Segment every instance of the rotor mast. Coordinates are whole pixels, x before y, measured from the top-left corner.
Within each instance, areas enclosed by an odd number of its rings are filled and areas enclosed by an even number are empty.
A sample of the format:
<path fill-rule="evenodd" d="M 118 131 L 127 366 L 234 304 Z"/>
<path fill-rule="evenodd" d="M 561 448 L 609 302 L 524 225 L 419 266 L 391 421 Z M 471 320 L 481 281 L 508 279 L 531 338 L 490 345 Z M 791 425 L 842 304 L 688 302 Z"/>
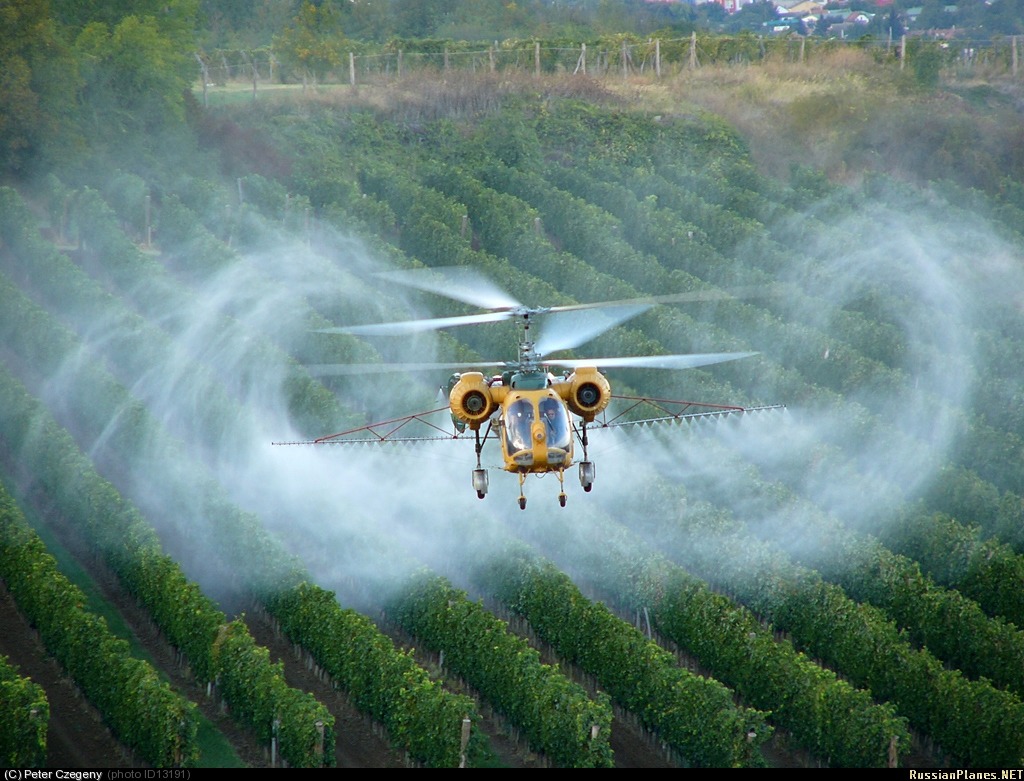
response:
<path fill-rule="evenodd" d="M 549 310 L 543 308 L 525 310 L 517 313 L 521 318 L 522 335 L 519 345 L 519 371 L 526 373 L 545 371 L 542 362 L 542 357 L 536 350 L 535 343 L 530 334 L 530 318 L 532 314 L 539 314 Z"/>

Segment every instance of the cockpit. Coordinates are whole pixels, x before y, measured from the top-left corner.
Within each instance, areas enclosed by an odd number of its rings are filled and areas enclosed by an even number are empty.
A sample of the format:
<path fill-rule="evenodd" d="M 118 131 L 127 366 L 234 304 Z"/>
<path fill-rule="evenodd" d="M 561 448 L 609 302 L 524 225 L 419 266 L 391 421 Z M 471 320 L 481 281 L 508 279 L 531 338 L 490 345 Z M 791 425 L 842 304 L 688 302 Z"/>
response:
<path fill-rule="evenodd" d="M 508 405 L 505 412 L 505 429 L 507 440 L 507 449 L 510 454 L 524 450 L 532 450 L 535 435 L 538 443 L 543 441 L 547 449 L 555 448 L 565 451 L 571 450 L 571 426 L 566 406 L 556 397 L 545 397 L 538 400 L 531 398 L 521 398 Z M 541 426 L 534 428 L 534 421 L 540 421 Z"/>

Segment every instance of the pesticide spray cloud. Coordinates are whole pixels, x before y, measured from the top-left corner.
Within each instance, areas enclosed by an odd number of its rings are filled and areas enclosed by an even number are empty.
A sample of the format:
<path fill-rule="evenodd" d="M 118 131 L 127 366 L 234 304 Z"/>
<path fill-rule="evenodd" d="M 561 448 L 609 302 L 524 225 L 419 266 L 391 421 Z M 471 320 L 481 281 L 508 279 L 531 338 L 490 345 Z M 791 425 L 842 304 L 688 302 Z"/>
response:
<path fill-rule="evenodd" d="M 813 241 L 790 253 L 779 280 L 804 294 L 773 303 L 784 321 L 802 324 L 816 356 L 802 365 L 836 390 L 799 400 L 773 398 L 788 405 L 786 416 L 710 428 L 702 445 L 681 448 L 663 435 L 650 443 L 650 451 L 661 472 L 687 486 L 703 485 L 714 498 L 763 537 L 812 561 L 830 542 L 820 516 L 833 516 L 849 528 L 875 531 L 896 520 L 902 506 L 926 492 L 945 466 L 959 464 L 969 421 L 981 419 L 975 402 L 991 382 L 1020 389 L 1020 367 L 994 361 L 1001 340 L 1019 338 L 1022 270 L 1018 251 L 982 218 L 935 199 L 894 211 L 892 197 L 868 202 L 851 217 L 818 227 Z M 794 354 L 808 346 L 764 345 L 767 356 Z"/>
<path fill-rule="evenodd" d="M 369 342 L 316 331 L 335 325 L 433 316 L 428 299 L 373 276 L 390 269 L 351 237 L 322 233 L 315 246 L 260 225 L 260 247 L 237 252 L 219 272 L 189 286 L 176 282 L 165 309 L 146 312 L 153 348 L 146 361 L 111 360 L 136 369 L 119 377 L 176 444 L 160 438 L 130 466 L 130 493 L 192 576 L 213 594 L 221 591 L 222 544 L 205 509 L 205 490 L 182 491 L 200 472 L 303 562 L 317 584 L 336 590 L 344 603 L 367 607 L 416 567 L 433 566 L 459 583 L 470 564 L 500 550 L 522 527 L 549 524 L 579 528 L 581 545 L 599 516 L 623 521 L 646 512 L 647 480 L 668 479 L 685 490 L 697 488 L 778 541 L 820 544 L 816 537 L 792 534 L 800 502 L 808 502 L 851 523 L 882 517 L 926 484 L 942 464 L 954 457 L 962 420 L 980 379 L 994 367 L 984 365 L 974 344 L 975 333 L 994 330 L 1018 312 L 1009 291 L 1021 288 L 1015 257 L 980 221 L 957 223 L 877 209 L 819 231 L 816 241 L 795 252 L 785 275 L 802 296 L 775 304 L 782 315 L 827 338 L 815 350 L 824 372 L 849 370 L 859 353 L 842 327 L 857 313 L 869 311 L 898 346 L 897 354 L 863 361 L 882 380 L 860 384 L 849 378 L 845 394 L 801 405 L 761 386 L 766 401 L 788 403 L 788 415 L 751 416 L 723 425 L 664 427 L 658 434 L 593 432 L 590 451 L 599 475 L 593 493 L 585 494 L 568 476 L 569 506 L 558 508 L 556 478 L 528 479 L 526 514 L 517 508 L 518 480 L 500 471 L 497 452 L 483 454 L 491 473 L 491 492 L 482 503 L 471 488 L 472 442 L 464 440 L 409 446 L 274 446 L 271 442 L 307 439 L 311 432 L 297 430 L 290 396 L 306 362 L 333 362 L 336 348 L 351 362 L 430 362 L 437 354 L 440 334 Z M 345 376 L 331 380 L 332 398 L 344 420 L 374 421 L 438 406 L 435 392 L 447 377 L 384 374 Z M 112 311 L 109 322 L 94 322 L 88 350 L 128 343 L 110 334 L 129 320 Z M 794 500 L 766 506 L 762 495 L 777 484 L 793 492 Z M 784 364 L 788 354 L 748 333 L 747 343 Z M 120 418 L 115 415 L 94 449 L 109 447 Z M 69 377 L 53 378 L 53 397 L 60 397 Z M 685 502 L 671 512 L 685 515 Z"/>

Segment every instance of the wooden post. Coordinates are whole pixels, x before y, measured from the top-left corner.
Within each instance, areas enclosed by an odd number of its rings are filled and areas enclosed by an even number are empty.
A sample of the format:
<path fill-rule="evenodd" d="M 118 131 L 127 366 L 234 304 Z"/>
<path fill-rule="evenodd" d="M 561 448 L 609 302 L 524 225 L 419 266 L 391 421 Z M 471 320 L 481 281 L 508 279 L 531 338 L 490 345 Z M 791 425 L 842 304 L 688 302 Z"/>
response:
<path fill-rule="evenodd" d="M 494 46 L 490 46 L 488 51 L 489 55 L 489 60 L 490 72 L 494 73 L 496 69 L 495 60 L 495 55 Z"/>
<path fill-rule="evenodd" d="M 577 71 L 581 72 L 584 75 L 586 75 L 586 43 L 581 43 L 581 52 L 577 68 Z"/>
<path fill-rule="evenodd" d="M 1017 36 L 1011 36 L 1011 62 L 1012 74 L 1016 77 L 1018 70 L 1018 59 Z"/>
<path fill-rule="evenodd" d="M 660 44 L 660 39 L 655 39 L 655 73 L 657 78 L 661 78 Z"/>
<path fill-rule="evenodd" d="M 446 74 L 449 69 L 449 51 L 446 46 L 443 53 L 443 69 Z"/>
<path fill-rule="evenodd" d="M 806 41 L 805 37 L 801 36 L 800 43 L 799 56 L 799 60 L 800 64 L 804 64 L 805 49 L 805 45 Z"/>
<path fill-rule="evenodd" d="M 899 57 L 900 67 L 901 72 L 904 69 L 906 57 L 906 36 L 904 33 L 901 38 Z"/>
<path fill-rule="evenodd" d="M 541 74 L 540 44 L 539 41 L 535 41 L 534 51 L 535 69 L 535 77 L 539 78 Z"/>
<path fill-rule="evenodd" d="M 356 84 L 356 75 L 354 57 L 354 53 L 350 51 L 349 56 L 349 76 L 350 86 L 354 87 Z"/>
<path fill-rule="evenodd" d="M 203 83 L 203 103 L 204 107 L 208 107 L 208 94 L 209 74 L 208 67 L 198 53 L 194 54 L 199 63 L 201 71 L 201 75 Z"/>
<path fill-rule="evenodd" d="M 627 61 L 628 54 L 627 45 L 625 40 L 623 40 L 621 50 L 622 63 L 623 75 L 625 81 L 628 77 L 628 59 Z"/>
<path fill-rule="evenodd" d="M 689 69 L 695 69 L 698 67 L 698 63 L 696 49 L 696 34 L 694 30 L 691 34 L 691 37 L 689 53 Z"/>
<path fill-rule="evenodd" d="M 467 715 L 462 721 L 460 753 L 460 768 L 464 768 L 466 761 L 466 749 L 467 749 L 471 733 L 471 721 Z"/>

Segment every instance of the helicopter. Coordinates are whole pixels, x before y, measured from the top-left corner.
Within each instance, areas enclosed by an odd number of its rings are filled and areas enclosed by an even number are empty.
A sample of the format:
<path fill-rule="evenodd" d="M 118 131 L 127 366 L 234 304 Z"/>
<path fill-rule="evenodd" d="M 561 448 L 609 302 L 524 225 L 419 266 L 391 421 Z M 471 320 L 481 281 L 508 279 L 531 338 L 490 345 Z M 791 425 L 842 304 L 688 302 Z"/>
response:
<path fill-rule="evenodd" d="M 592 491 L 597 470 L 587 451 L 591 429 L 741 413 L 783 406 L 747 407 L 613 394 L 605 370 L 615 368 L 688 369 L 756 356 L 758 352 L 733 352 L 578 359 L 551 357 L 555 353 L 571 350 L 659 304 L 730 299 L 758 292 L 709 290 L 612 301 L 544 307 L 526 306 L 479 273 L 467 267 L 435 267 L 378 273 L 385 280 L 460 301 L 484 310 L 475 314 L 317 329 L 322 333 L 340 333 L 363 336 L 397 336 L 430 330 L 512 320 L 519 330 L 517 359 L 468 363 L 333 364 L 310 367 L 315 373 L 334 374 L 393 371 L 455 370 L 441 389 L 446 404 L 436 409 L 383 421 L 302 442 L 276 442 L 272 444 L 328 444 L 459 439 L 473 435 L 476 459 L 471 482 L 478 498 L 485 499 L 489 489 L 488 470 L 481 465 L 484 445 L 493 438 L 500 446 L 504 471 L 519 475 L 519 509 L 526 509 L 525 480 L 530 475 L 556 474 L 559 483 L 558 504 L 566 506 L 565 471 L 577 464 L 579 482 L 584 492 Z M 629 402 L 629 409 L 654 408 L 654 417 L 636 418 L 622 412 L 609 419 L 607 410 L 613 398 Z M 441 436 L 406 436 L 402 431 L 411 423 L 423 423 Z M 449 412 L 451 431 L 430 421 L 433 414 Z M 541 336 L 533 338 L 536 323 Z"/>

